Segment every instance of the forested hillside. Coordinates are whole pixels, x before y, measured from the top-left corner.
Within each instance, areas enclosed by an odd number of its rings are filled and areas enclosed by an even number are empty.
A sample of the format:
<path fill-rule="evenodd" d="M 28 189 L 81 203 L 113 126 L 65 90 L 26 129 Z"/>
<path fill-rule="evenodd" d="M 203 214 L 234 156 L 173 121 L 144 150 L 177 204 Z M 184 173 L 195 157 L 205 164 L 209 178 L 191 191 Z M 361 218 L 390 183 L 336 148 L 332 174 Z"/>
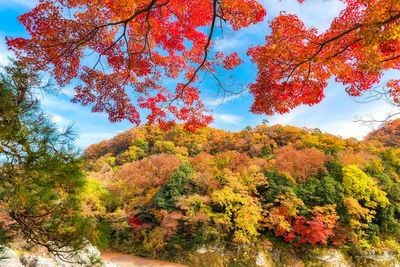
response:
<path fill-rule="evenodd" d="M 390 147 L 396 147 L 400 146 L 400 120 L 396 120 L 394 121 L 390 121 L 388 122 L 382 127 L 369 133 L 366 139 L 371 141 L 374 140 L 378 141 L 384 144 L 385 146 Z"/>
<path fill-rule="evenodd" d="M 387 248 L 397 250 L 400 231 L 400 148 L 385 141 L 377 131 L 361 142 L 324 133 L 319 130 L 277 125 L 272 126 L 260 125 L 254 128 L 249 127 L 239 132 L 229 132 L 208 127 L 192 133 L 185 131 L 182 125 L 178 125 L 165 132 L 155 125 L 147 125 L 133 128 L 112 138 L 86 148 L 88 182 L 84 193 L 85 211 L 98 222 L 99 242 L 101 246 L 142 255 L 173 258 L 183 251 L 192 251 L 209 245 L 234 250 L 239 247 L 250 249 L 268 244 L 280 245 L 295 250 L 307 251 L 316 247 L 334 246 L 342 249 L 355 260 L 364 250 Z M 247 261 L 245 249 L 239 257 L 231 257 L 231 261 L 239 264 Z M 194 263 L 196 259 L 185 259 Z M 388 132 L 385 127 L 380 132 Z"/>

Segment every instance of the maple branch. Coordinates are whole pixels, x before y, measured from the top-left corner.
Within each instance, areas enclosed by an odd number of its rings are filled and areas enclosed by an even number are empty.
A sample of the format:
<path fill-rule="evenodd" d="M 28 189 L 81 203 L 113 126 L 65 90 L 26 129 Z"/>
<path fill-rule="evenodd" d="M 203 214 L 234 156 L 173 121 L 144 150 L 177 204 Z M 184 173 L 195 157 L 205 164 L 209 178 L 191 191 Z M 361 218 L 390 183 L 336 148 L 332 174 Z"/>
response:
<path fill-rule="evenodd" d="M 381 62 L 385 62 L 393 60 L 400 58 L 400 55 L 395 55 L 397 56 L 393 56 L 393 57 L 382 60 Z"/>
<path fill-rule="evenodd" d="M 146 47 L 148 48 L 149 52 L 149 57 L 151 58 L 152 56 L 151 49 L 148 41 L 149 37 L 150 31 L 152 27 L 150 23 L 150 12 L 151 8 L 147 11 L 146 20 L 147 28 L 145 33 L 144 42 L 143 46 L 141 50 L 137 52 L 132 53 L 135 54 L 141 54 L 145 51 Z M 130 69 L 131 71 L 132 56 L 129 47 L 129 43 L 126 34 L 127 23 L 125 23 L 124 26 L 124 37 L 127 48 L 128 58 L 129 56 L 128 69 L 128 74 L 122 85 L 123 87 L 129 79 L 131 75 Z M 170 0 L 168 0 L 162 4 L 153 7 L 158 8 L 160 8 L 160 13 L 162 16 L 162 12 L 161 8 L 165 6 L 169 9 L 168 6 L 168 2 L 169 4 Z"/>
<path fill-rule="evenodd" d="M 128 74 L 123 84 L 124 85 L 130 77 L 131 67 L 132 58 L 128 40 L 126 36 L 126 30 L 127 28 L 125 23 L 124 28 L 124 34 L 123 34 L 125 41 L 128 57 Z M 145 41 L 146 43 L 146 40 Z"/>
<path fill-rule="evenodd" d="M 185 24 L 182 20 L 180 16 L 173 11 L 167 6 L 167 9 L 178 19 L 185 28 L 186 29 L 187 29 L 187 25 L 185 25 Z"/>
<path fill-rule="evenodd" d="M 69 46 L 65 51 L 53 58 L 50 58 L 48 61 L 50 62 L 61 57 L 67 56 L 71 56 L 81 45 L 83 45 L 92 39 L 96 35 L 100 28 L 94 28 L 88 33 L 87 34 L 77 41 L 71 41 L 70 45 Z M 91 34 L 92 36 L 86 40 L 85 39 L 90 36 Z M 66 54 L 69 52 L 69 55 Z M 67 42 L 64 43 L 68 43 L 68 40 Z M 75 45 L 75 47 L 72 46 Z M 49 49 L 51 47 L 50 45 Z"/>
<path fill-rule="evenodd" d="M 151 53 L 148 40 L 151 28 L 151 25 L 149 20 L 150 14 L 150 10 L 153 8 L 160 8 L 167 5 L 171 1 L 169 0 L 159 5 L 155 5 L 158 0 L 153 0 L 144 8 L 137 11 L 130 17 L 124 20 L 119 21 L 97 26 L 92 29 L 84 36 L 77 41 L 71 42 L 70 46 L 61 54 L 54 58 L 50 59 L 50 61 L 60 57 L 64 56 L 68 53 L 71 55 L 77 48 L 83 45 L 92 39 L 97 33 L 101 28 L 123 24 L 123 33 L 109 46 L 101 52 L 95 65 L 91 70 L 95 70 L 100 61 L 102 56 L 112 48 L 123 38 L 125 42 L 128 55 L 128 75 L 122 85 L 125 85 L 131 74 L 130 72 L 132 64 L 132 54 L 129 45 L 129 41 L 126 35 L 128 23 L 134 19 L 140 14 L 147 13 L 146 19 L 147 27 L 145 35 L 144 40 L 143 46 L 141 50 L 133 53 L 134 54 L 142 54 L 148 46 L 149 50 L 149 56 L 151 56 Z M 67 21 L 72 21 L 71 19 Z M 81 25 L 81 23 L 77 23 Z"/>
<path fill-rule="evenodd" d="M 359 38 L 357 39 L 343 47 L 340 51 L 336 53 L 331 57 L 327 59 L 326 60 L 334 58 L 345 52 L 349 47 L 362 40 L 362 38 Z"/>
<path fill-rule="evenodd" d="M 56 59 L 65 56 L 68 52 L 70 56 L 71 55 L 81 46 L 93 39 L 100 29 L 111 26 L 115 26 L 118 25 L 123 24 L 125 29 L 127 24 L 138 16 L 144 13 L 149 13 L 152 8 L 155 7 L 157 8 L 166 5 L 169 1 L 160 5 L 155 6 L 155 5 L 158 0 L 152 0 L 146 7 L 138 10 L 131 16 L 127 18 L 127 19 L 96 26 L 93 26 L 93 27 L 89 32 L 79 39 L 75 41 L 71 41 L 71 43 L 67 49 L 56 57 L 49 59 L 49 63 L 50 62 Z M 75 23 L 80 24 L 80 23 L 73 21 Z M 57 43 L 56 45 L 52 45 L 54 46 L 58 46 Z M 124 33 L 125 35 L 125 30 Z"/>
<path fill-rule="evenodd" d="M 344 36 L 356 30 L 361 27 L 362 27 L 362 24 L 356 24 L 355 26 L 336 36 L 325 41 L 321 43 L 319 43 L 319 49 L 310 57 L 305 60 L 300 62 L 295 65 L 292 71 L 285 82 L 285 85 L 287 82 L 293 74 L 296 69 L 303 64 L 308 62 L 311 61 L 316 58 L 326 45 L 334 41 L 339 39 Z"/>
<path fill-rule="evenodd" d="M 317 56 L 321 53 L 325 46 L 345 36 L 358 29 L 368 25 L 359 23 L 349 29 L 323 42 L 318 44 L 318 48 L 316 52 L 311 56 L 302 61 L 301 61 L 294 65 L 289 74 L 286 78 L 281 91 L 284 91 L 288 82 L 291 78 L 296 70 L 303 64 L 312 62 Z M 391 17 L 381 22 L 374 23 L 373 26 L 378 27 L 388 24 L 400 18 L 400 13 L 395 16 L 391 16 Z M 332 59 L 337 56 L 346 51 L 349 47 L 362 40 L 362 38 L 358 38 L 343 48 L 332 56 L 327 58 L 326 60 Z M 400 58 L 400 55 L 394 57 L 383 60 L 383 62 Z M 308 73 L 306 80 L 309 76 Z M 309 64 L 309 69 L 311 65 Z"/>
<path fill-rule="evenodd" d="M 368 95 L 363 99 L 359 100 L 355 100 L 355 102 L 360 103 L 369 103 L 381 100 L 384 101 L 398 110 L 400 104 L 395 102 L 393 98 L 390 95 L 390 89 L 385 85 L 377 86 L 368 91 Z M 384 118 L 378 119 L 371 114 L 367 115 L 367 118 L 359 116 L 355 116 L 355 121 L 367 126 L 373 130 L 375 130 L 377 124 L 382 125 L 388 122 L 399 115 L 400 115 L 400 111 L 390 111 Z"/>
<path fill-rule="evenodd" d="M 311 69 L 312 61 L 309 61 L 308 67 L 308 71 L 306 79 L 303 80 L 302 87 L 300 91 L 302 92 L 305 86 L 305 85 L 309 78 L 311 71 Z"/>
<path fill-rule="evenodd" d="M 134 14 L 126 19 L 115 22 L 113 22 L 98 26 L 98 27 L 103 28 L 101 27 L 115 26 L 121 24 L 126 24 L 133 20 L 134 19 L 139 15 L 150 11 L 158 0 L 151 0 L 151 1 L 145 8 L 137 10 Z M 156 8 L 158 7 L 160 6 L 156 6 Z"/>
<path fill-rule="evenodd" d="M 323 47 L 332 42 L 339 39 L 344 36 L 364 26 L 366 26 L 366 24 L 355 24 L 353 27 L 345 31 L 338 35 L 327 40 L 322 43 L 320 43 L 320 47 L 316 53 L 312 56 L 312 60 L 314 58 L 322 51 Z M 384 21 L 375 23 L 374 22 L 374 26 L 378 26 L 377 27 L 385 25 L 394 21 L 400 18 L 400 14 L 397 15 L 392 17 Z M 348 48 L 347 46 L 346 49 Z"/>
<path fill-rule="evenodd" d="M 210 32 L 208 36 L 207 42 L 204 48 L 204 55 L 203 60 L 194 72 L 190 79 L 188 81 L 182 88 L 180 93 L 169 102 L 169 106 L 170 105 L 175 101 L 181 97 L 183 93 L 186 88 L 195 78 L 196 77 L 199 70 L 202 69 L 207 60 L 208 54 L 208 49 L 211 43 L 211 41 L 215 27 L 215 24 L 217 16 L 217 0 L 213 0 L 213 15 L 211 24 L 210 28 Z"/>
<path fill-rule="evenodd" d="M 91 70 L 95 70 L 97 66 L 101 59 L 102 55 L 103 55 L 107 52 L 119 42 L 125 35 L 125 30 L 124 33 L 115 41 L 108 47 L 99 54 L 98 59 L 95 65 L 91 69 Z"/>
<path fill-rule="evenodd" d="M 234 92 L 226 89 L 225 88 L 220 80 L 215 74 L 215 72 L 206 66 L 204 68 L 211 73 L 212 76 L 214 77 L 218 84 L 219 90 L 221 89 L 226 93 L 235 94 L 239 94 L 243 92 L 243 91 L 238 92 Z"/>
<path fill-rule="evenodd" d="M 145 50 L 147 46 L 149 50 L 149 57 L 151 57 L 151 53 L 150 48 L 148 41 L 149 35 L 151 28 L 152 28 L 149 20 L 150 14 L 150 9 L 147 13 L 146 18 L 147 27 L 144 39 L 144 43 L 142 48 L 140 51 L 136 52 L 133 53 L 136 54 L 142 54 Z M 130 51 L 129 44 L 128 40 L 126 36 L 127 23 L 125 23 L 124 26 L 124 32 L 123 34 L 125 41 L 127 49 L 128 57 L 128 74 L 123 83 L 122 86 L 124 86 L 130 77 L 131 76 L 131 72 L 132 56 Z M 164 3 L 164 5 L 168 4 L 169 2 L 169 0 Z"/>

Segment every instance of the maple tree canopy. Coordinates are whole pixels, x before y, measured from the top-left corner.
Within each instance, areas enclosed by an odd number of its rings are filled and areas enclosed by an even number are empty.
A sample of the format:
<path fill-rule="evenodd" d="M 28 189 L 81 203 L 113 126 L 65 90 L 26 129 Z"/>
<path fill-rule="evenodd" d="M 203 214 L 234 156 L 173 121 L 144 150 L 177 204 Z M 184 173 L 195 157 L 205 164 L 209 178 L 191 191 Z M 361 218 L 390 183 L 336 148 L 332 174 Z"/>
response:
<path fill-rule="evenodd" d="M 199 98 L 200 90 L 193 85 L 200 71 L 210 72 L 219 82 L 216 72 L 221 68 L 232 70 L 243 62 L 237 53 L 226 55 L 212 48 L 217 23 L 229 26 L 234 31 L 261 22 L 267 13 L 260 3 L 254 0 L 128 0 L 124 1 L 104 0 L 99 1 L 85 0 L 40 0 L 39 6 L 18 18 L 32 38 L 7 38 L 7 45 L 18 57 L 31 63 L 38 70 L 50 71 L 60 86 L 65 86 L 77 77 L 80 81 L 76 87 L 74 101 L 86 105 L 91 104 L 93 112 L 107 112 L 111 121 L 126 119 L 138 125 L 141 121 L 138 109 L 149 109 L 148 123 L 158 122 L 163 127 L 169 127 L 176 120 L 185 121 L 187 131 L 211 123 L 212 119 Z M 321 34 L 314 28 L 307 28 L 297 16 L 283 13 L 270 22 L 272 33 L 266 37 L 265 45 L 248 48 L 248 55 L 258 68 L 257 80 L 249 86 L 249 90 L 255 96 L 251 111 L 258 114 L 284 113 L 301 104 L 313 105 L 321 101 L 328 79 L 333 76 L 347 87 L 347 92 L 355 97 L 379 82 L 385 70 L 400 68 L 400 2 L 396 0 L 342 0 L 347 7 L 333 21 L 330 28 Z M 387 83 L 390 94 L 396 102 L 400 102 L 400 81 L 392 80 Z M 179 80 L 174 89 L 165 86 L 165 77 Z"/>

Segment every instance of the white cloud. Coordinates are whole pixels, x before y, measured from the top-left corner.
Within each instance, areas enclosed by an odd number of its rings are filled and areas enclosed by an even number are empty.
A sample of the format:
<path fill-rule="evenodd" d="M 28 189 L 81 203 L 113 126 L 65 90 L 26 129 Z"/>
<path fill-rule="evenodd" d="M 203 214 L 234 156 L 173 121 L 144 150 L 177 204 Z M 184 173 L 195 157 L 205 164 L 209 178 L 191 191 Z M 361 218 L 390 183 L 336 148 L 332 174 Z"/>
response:
<path fill-rule="evenodd" d="M 231 95 L 230 96 L 213 99 L 206 100 L 203 102 L 207 105 L 214 106 L 218 106 L 230 101 L 232 101 L 245 95 L 245 91 L 244 93 L 240 93 Z"/>
<path fill-rule="evenodd" d="M 0 32 L 0 65 L 3 65 L 7 64 L 8 60 L 8 58 L 11 54 L 11 53 L 7 48 L 5 42 L 4 36 L 3 33 Z"/>
<path fill-rule="evenodd" d="M 341 10 L 343 10 L 345 6 L 342 1 L 336 0 L 325 1 L 315 0 L 308 0 L 301 4 L 296 0 L 260 0 L 266 10 L 268 19 L 271 19 L 279 15 L 280 11 L 285 11 L 286 13 L 295 14 L 303 21 L 305 25 L 309 27 L 313 27 L 317 28 L 320 32 L 326 30 L 330 25 L 333 19 L 340 14 Z"/>
<path fill-rule="evenodd" d="M 212 123 L 218 125 L 220 123 L 224 123 L 237 125 L 241 122 L 243 118 L 239 116 L 228 114 L 224 114 L 218 113 L 214 115 L 215 121 L 216 122 Z"/>
<path fill-rule="evenodd" d="M 35 7 L 39 2 L 38 0 L 0 0 L 0 9 L 5 8 L 19 8 L 17 7 L 31 8 Z"/>
<path fill-rule="evenodd" d="M 234 34 L 231 36 L 225 36 L 222 38 L 217 39 L 215 42 L 214 48 L 219 51 L 226 53 L 233 50 L 236 50 L 241 47 L 244 47 L 246 40 L 246 38 L 241 38 L 242 36 L 242 34 Z"/>
<path fill-rule="evenodd" d="M 114 131 L 112 132 L 99 132 L 85 133 L 80 135 L 80 137 L 85 139 L 102 140 L 109 139 L 113 137 L 122 131 Z"/>
<path fill-rule="evenodd" d="M 346 138 L 354 137 L 360 140 L 364 138 L 370 132 L 380 126 L 380 122 L 376 122 L 371 125 L 364 122 L 371 119 L 378 120 L 382 120 L 386 119 L 387 115 L 395 111 L 392 106 L 377 102 L 370 104 L 372 103 L 365 104 L 365 107 L 360 108 L 353 112 L 353 118 L 338 120 L 320 121 L 318 126 L 322 131 L 341 136 L 341 137 Z M 368 112 L 363 112 L 360 110 L 368 110 Z"/>
<path fill-rule="evenodd" d="M 84 113 L 86 115 L 91 114 L 91 110 L 90 106 L 83 106 L 79 103 L 73 103 L 68 100 L 63 99 L 59 96 L 44 95 L 44 97 L 40 99 L 41 104 L 43 108 L 43 109 L 50 113 L 62 113 L 67 112 L 70 114 L 80 114 Z M 96 113 L 97 118 L 98 117 L 107 118 L 107 114 L 103 113 Z"/>
<path fill-rule="evenodd" d="M 287 114 L 281 115 L 276 115 L 271 118 L 268 118 L 269 122 L 268 125 L 273 125 L 277 124 L 286 125 L 291 125 L 299 127 L 317 128 L 324 132 L 340 136 L 344 138 L 348 138 L 352 137 L 356 138 L 360 140 L 368 134 L 372 129 L 366 125 L 360 122 L 355 120 L 354 117 L 348 117 L 335 119 L 331 118 L 325 120 L 318 118 L 318 114 L 313 114 L 309 107 L 303 106 L 294 110 Z M 255 124 L 261 124 L 260 120 L 256 120 Z M 308 119 L 309 123 L 305 123 Z"/>
<path fill-rule="evenodd" d="M 292 125 L 294 125 L 298 119 L 302 117 L 309 112 L 310 107 L 306 106 L 301 106 L 294 109 L 288 113 L 280 115 L 280 114 L 275 115 L 271 118 L 269 120 L 270 124 Z"/>
<path fill-rule="evenodd" d="M 66 87 L 61 90 L 61 94 L 62 94 L 72 99 L 74 97 L 75 93 L 74 87 L 72 86 L 68 86 Z"/>
<path fill-rule="evenodd" d="M 69 118 L 56 114 L 53 113 L 49 115 L 50 120 L 53 122 L 60 132 L 63 132 L 67 127 L 72 126 L 75 131 L 75 127 L 71 120 Z"/>
<path fill-rule="evenodd" d="M 41 99 L 41 103 L 44 109 L 48 109 L 64 111 L 79 111 L 78 105 L 74 103 L 62 100 L 56 96 L 49 96 L 47 95 Z"/>
<path fill-rule="evenodd" d="M 119 133 L 121 131 L 109 131 L 105 132 L 89 132 L 80 134 L 78 139 L 77 142 L 81 148 L 85 149 L 86 148 L 90 145 L 92 144 L 101 142 L 101 141 L 109 139 L 113 137 Z"/>
<path fill-rule="evenodd" d="M 64 117 L 57 115 L 55 115 L 51 117 L 51 120 L 55 123 L 59 125 L 61 125 L 65 123 L 65 118 L 62 118 Z"/>
<path fill-rule="evenodd" d="M 353 137 L 359 140 L 360 140 L 370 132 L 371 130 L 370 128 L 358 122 L 346 120 L 342 120 L 344 121 L 331 121 L 323 124 L 319 127 L 323 132 L 327 132 L 331 134 L 338 135 L 344 138 L 348 138 Z"/>

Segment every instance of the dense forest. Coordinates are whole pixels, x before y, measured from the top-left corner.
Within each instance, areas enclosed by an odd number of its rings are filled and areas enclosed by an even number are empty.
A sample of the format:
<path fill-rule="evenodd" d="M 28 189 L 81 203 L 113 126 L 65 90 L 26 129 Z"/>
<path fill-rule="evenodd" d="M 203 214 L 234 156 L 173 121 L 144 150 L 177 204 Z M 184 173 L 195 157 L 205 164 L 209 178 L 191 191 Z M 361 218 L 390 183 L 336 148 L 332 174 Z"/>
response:
<path fill-rule="evenodd" d="M 248 249 L 267 244 L 287 244 L 287 248 L 304 251 L 317 247 L 335 246 L 343 249 L 354 259 L 364 250 L 388 247 L 397 249 L 400 223 L 400 174 L 399 147 L 394 144 L 398 141 L 396 121 L 374 132 L 361 141 L 352 138 L 346 139 L 324 133 L 319 130 L 277 125 L 260 125 L 237 132 L 229 132 L 208 127 L 192 133 L 185 131 L 182 125 L 177 125 L 166 132 L 155 125 L 144 125 L 119 134 L 113 138 L 90 146 L 85 150 L 87 182 L 83 195 L 85 212 L 97 222 L 99 234 L 98 244 L 103 247 L 110 247 L 127 252 L 154 257 L 175 258 L 179 251 L 192 251 L 207 245 L 214 245 L 232 249 L 243 246 Z M 235 259 L 246 263 L 245 253 Z"/>
<path fill-rule="evenodd" d="M 387 114 L 387 123 L 361 141 L 352 138 L 346 139 L 313 129 L 263 124 L 234 133 L 209 127 L 217 116 L 206 98 L 210 95 L 224 102 L 239 96 L 247 97 L 240 109 L 230 108 L 226 115 L 231 116 L 246 110 L 265 117 L 291 112 L 296 107 L 316 105 L 323 100 L 329 83 L 340 86 L 352 97 L 366 97 L 367 102 L 386 99 L 397 111 L 400 104 L 400 79 L 390 79 L 391 72 L 400 70 L 400 0 L 336 0 L 330 13 L 316 1 L 295 0 L 291 3 L 299 13 L 271 1 L 243 0 L 132 0 L 121 1 L 62 0 L 10 1 L 11 5 L 25 3 L 24 9 L 0 17 L 18 17 L 18 21 L 1 23 L 0 30 L 8 35 L 4 40 L 6 54 L 14 57 L 4 61 L 0 73 L 0 251 L 7 245 L 24 240 L 26 247 L 39 245 L 61 259 L 72 259 L 72 254 L 90 245 L 131 254 L 167 259 L 193 266 L 265 266 L 263 257 L 274 255 L 276 265 L 296 266 L 287 262 L 288 255 L 298 255 L 302 261 L 315 265 L 319 249 L 333 248 L 358 265 L 363 265 L 367 253 L 389 251 L 400 259 L 400 120 L 390 121 L 396 113 Z M 91 108 L 91 112 L 107 114 L 110 122 L 129 121 L 133 128 L 112 138 L 90 146 L 82 153 L 75 145 L 76 136 L 70 126 L 63 131 L 42 109 L 38 95 L 69 93 L 69 100 Z M 310 23 L 305 17 L 312 17 L 317 13 L 324 13 Z M 0 46 L 0 61 L 6 55 Z M 311 11 L 299 8 L 304 3 Z"/>

